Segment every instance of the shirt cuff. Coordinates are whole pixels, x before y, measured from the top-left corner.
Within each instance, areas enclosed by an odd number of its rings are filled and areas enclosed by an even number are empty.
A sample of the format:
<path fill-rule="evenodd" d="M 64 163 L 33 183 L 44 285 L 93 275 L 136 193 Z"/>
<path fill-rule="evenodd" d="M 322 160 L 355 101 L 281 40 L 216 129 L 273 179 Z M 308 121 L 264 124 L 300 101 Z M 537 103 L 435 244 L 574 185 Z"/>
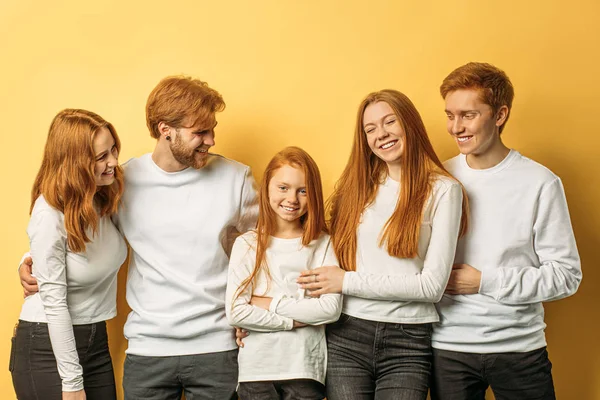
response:
<path fill-rule="evenodd" d="M 485 269 L 481 271 L 481 280 L 479 289 L 479 293 L 482 294 L 494 297 L 495 295 L 501 287 L 500 276 L 500 268 L 495 268 L 493 269 Z"/>
<path fill-rule="evenodd" d="M 269 311 L 274 313 L 278 312 L 276 310 L 278 305 L 280 302 L 283 296 L 282 294 L 278 294 L 274 296 L 273 296 L 270 304 Z"/>
<path fill-rule="evenodd" d="M 347 295 L 352 295 L 353 283 L 353 279 L 356 275 L 357 277 L 357 272 L 353 271 L 347 271 L 344 275 L 342 286 L 342 294 Z"/>
<path fill-rule="evenodd" d="M 83 378 L 82 376 L 76 376 L 75 378 L 71 379 L 68 381 L 63 380 L 62 383 L 62 391 L 65 392 L 72 392 L 79 391 L 84 389 L 84 385 Z"/>

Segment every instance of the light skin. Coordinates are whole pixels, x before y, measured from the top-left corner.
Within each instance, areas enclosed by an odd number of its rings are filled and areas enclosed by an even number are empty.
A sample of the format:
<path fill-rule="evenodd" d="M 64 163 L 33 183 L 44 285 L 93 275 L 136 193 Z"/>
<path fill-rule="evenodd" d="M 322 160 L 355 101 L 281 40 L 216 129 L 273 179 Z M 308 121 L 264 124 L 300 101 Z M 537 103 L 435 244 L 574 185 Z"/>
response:
<path fill-rule="evenodd" d="M 174 127 L 162 122 L 158 123 L 158 128 L 160 135 L 153 153 L 152 158 L 156 165 L 167 172 L 178 172 L 190 167 L 195 169 L 199 169 L 205 166 L 208 159 L 208 150 L 215 145 L 215 130 L 217 123 L 214 113 L 204 121 L 197 122 L 195 126 L 190 126 L 193 121 L 187 120 L 183 127 Z"/>
<path fill-rule="evenodd" d="M 93 148 L 95 156 L 95 160 L 94 173 L 97 187 L 104 186 L 112 184 L 114 181 L 114 171 L 118 164 L 118 152 L 114 138 L 108 128 L 102 127 L 95 133 L 93 140 Z"/>
<path fill-rule="evenodd" d="M 400 181 L 402 158 L 406 141 L 406 135 L 398 117 L 388 103 L 381 101 L 367 105 L 363 114 L 363 130 L 370 149 L 376 156 L 386 163 L 389 177 L 395 181 Z M 312 296 L 317 297 L 324 294 L 333 293 L 342 293 L 344 276 L 347 271 L 335 266 L 324 266 L 311 270 L 303 271 L 297 281 L 301 287 L 309 291 Z"/>
<path fill-rule="evenodd" d="M 500 134 L 500 128 L 507 120 L 509 109 L 505 104 L 496 112 L 482 100 L 480 90 L 472 89 L 462 89 L 448 93 L 445 98 L 445 110 L 447 117 L 447 130 L 456 142 L 460 152 L 466 156 L 466 160 L 469 166 L 474 169 L 486 169 L 491 168 L 499 163 L 507 156 L 510 151 L 502 142 Z M 458 295 L 478 294 L 481 282 L 481 271 L 468 264 L 454 264 L 446 290 L 446 294 Z"/>

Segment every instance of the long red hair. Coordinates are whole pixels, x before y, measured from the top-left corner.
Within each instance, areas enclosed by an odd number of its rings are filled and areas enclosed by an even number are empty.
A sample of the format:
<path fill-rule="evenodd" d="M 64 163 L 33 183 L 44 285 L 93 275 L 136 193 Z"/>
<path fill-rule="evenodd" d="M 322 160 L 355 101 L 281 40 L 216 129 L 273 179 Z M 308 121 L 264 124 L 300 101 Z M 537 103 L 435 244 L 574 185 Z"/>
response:
<path fill-rule="evenodd" d="M 412 258 L 417 255 L 420 227 L 425 204 L 431 192 L 432 184 L 436 175 L 452 176 L 444 167 L 434 151 L 419 113 L 408 97 L 397 91 L 388 89 L 369 94 L 361 103 L 358 110 L 353 144 L 350 157 L 329 201 L 331 213 L 330 229 L 334 249 L 342 268 L 353 272 L 356 268 L 357 237 L 356 233 L 362 211 L 375 200 L 378 187 L 387 176 L 387 165 L 370 150 L 367 142 L 363 124 L 364 112 L 369 105 L 379 102 L 385 102 L 391 107 L 398 119 L 405 133 L 405 144 L 401 162 L 400 195 L 394 212 L 383 228 L 380 242 L 381 246 L 386 245 L 388 253 L 393 256 L 403 258 Z M 465 234 L 468 224 L 468 201 L 463 188 L 463 211 L 460 230 L 461 235 Z"/>
<path fill-rule="evenodd" d="M 323 232 L 327 232 L 321 176 L 317 164 L 306 151 L 298 147 L 286 147 L 272 158 L 267 166 L 262 179 L 258 195 L 259 203 L 259 213 L 256 231 L 257 240 L 255 264 L 251 275 L 242 282 L 236 293 L 235 298 L 245 291 L 248 286 L 253 283 L 262 270 L 268 278 L 270 276 L 265 257 L 266 251 L 269 245 L 270 236 L 275 233 L 276 225 L 276 215 L 270 205 L 268 187 L 272 177 L 278 169 L 285 165 L 301 170 L 305 175 L 307 199 L 307 211 L 300 219 L 303 228 L 302 243 L 305 246 L 320 236 Z"/>
<path fill-rule="evenodd" d="M 90 241 L 86 231 L 89 227 L 95 233 L 97 229 L 99 217 L 116 213 L 124 189 L 122 168 L 117 166 L 114 171 L 114 182 L 110 185 L 97 187 L 94 173 L 95 157 L 93 146 L 94 135 L 102 128 L 108 129 L 114 138 L 117 151 L 120 151 L 120 141 L 113 125 L 95 113 L 79 109 L 65 109 L 57 114 L 51 123 L 45 148 L 42 163 L 32 188 L 30 214 L 38 197 L 43 195 L 47 203 L 64 214 L 64 218 L 68 245 L 73 252 L 82 252 Z"/>

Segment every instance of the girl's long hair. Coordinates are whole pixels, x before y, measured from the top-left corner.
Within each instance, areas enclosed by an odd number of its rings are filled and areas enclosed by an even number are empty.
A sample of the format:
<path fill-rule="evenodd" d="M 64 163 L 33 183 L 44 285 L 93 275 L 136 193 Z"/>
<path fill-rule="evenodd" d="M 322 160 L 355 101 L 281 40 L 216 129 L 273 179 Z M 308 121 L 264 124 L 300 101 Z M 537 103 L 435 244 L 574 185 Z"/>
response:
<path fill-rule="evenodd" d="M 116 212 L 124 189 L 122 168 L 117 166 L 114 171 L 114 183 L 97 188 L 94 172 L 96 158 L 93 147 L 93 140 L 96 133 L 102 128 L 108 129 L 114 138 L 117 151 L 120 151 L 120 141 L 113 125 L 95 113 L 80 109 L 65 109 L 57 114 L 51 123 L 45 148 L 42 163 L 32 188 L 30 214 L 38 197 L 43 195 L 47 203 L 64 214 L 64 221 L 67 234 L 67 244 L 73 252 L 82 252 L 90 241 L 86 230 L 91 229 L 92 233 L 96 233 L 100 216 L 111 215 Z"/>
<path fill-rule="evenodd" d="M 320 236 L 322 232 L 327 232 L 321 176 L 317 165 L 310 155 L 302 149 L 297 147 L 286 147 L 275 155 L 267 166 L 262 179 L 258 195 L 259 203 L 259 213 L 256 231 L 256 255 L 254 268 L 250 276 L 245 279 L 237 290 L 234 299 L 244 292 L 248 286 L 254 282 L 262 270 L 270 282 L 270 276 L 265 256 L 269 243 L 270 236 L 275 233 L 277 217 L 270 204 L 268 189 L 270 181 L 277 170 L 285 165 L 301 170 L 305 175 L 307 198 L 307 211 L 300 219 L 303 228 L 302 243 L 305 246 Z"/>
<path fill-rule="evenodd" d="M 401 163 L 400 195 L 395 210 L 383 228 L 379 246 L 386 245 L 388 253 L 393 256 L 403 258 L 412 258 L 417 256 L 420 228 L 424 207 L 432 189 L 432 184 L 437 174 L 453 178 L 444 167 L 434 151 L 419 113 L 408 97 L 397 91 L 388 89 L 369 94 L 361 103 L 358 110 L 353 144 L 350 157 L 329 201 L 331 213 L 330 229 L 334 249 L 342 268 L 348 271 L 356 271 L 357 229 L 361 215 L 365 208 L 375 200 L 378 187 L 387 176 L 387 165 L 370 150 L 367 142 L 363 124 L 364 112 L 369 105 L 379 102 L 385 102 L 392 108 L 405 134 L 405 143 Z M 460 236 L 464 235 L 468 226 L 468 201 L 463 187 L 463 197 Z"/>

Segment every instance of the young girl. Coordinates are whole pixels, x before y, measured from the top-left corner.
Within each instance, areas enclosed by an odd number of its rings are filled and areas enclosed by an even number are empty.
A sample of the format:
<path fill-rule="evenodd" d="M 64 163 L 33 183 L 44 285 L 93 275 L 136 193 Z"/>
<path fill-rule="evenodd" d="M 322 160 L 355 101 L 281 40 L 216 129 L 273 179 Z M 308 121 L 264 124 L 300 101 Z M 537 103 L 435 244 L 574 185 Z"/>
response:
<path fill-rule="evenodd" d="M 10 369 L 17 398 L 21 400 L 116 399 L 115 384 L 105 321 L 116 316 L 116 285 L 117 273 L 127 254 L 125 242 L 109 217 L 116 212 L 123 190 L 122 171 L 117 162 L 120 143 L 114 127 L 95 113 L 83 110 L 67 109 L 58 113 L 51 124 L 41 166 L 32 189 L 31 218 L 27 230 L 33 262 L 33 272 L 37 279 L 40 291 L 25 300 L 12 344 Z"/>
<path fill-rule="evenodd" d="M 434 304 L 442 298 L 451 270 L 458 236 L 467 229 L 467 203 L 460 184 L 445 170 L 432 148 L 423 123 L 415 107 L 405 95 L 392 89 L 368 94 L 359 107 L 354 140 L 351 156 L 332 197 L 331 231 L 333 246 L 343 269 L 335 267 L 324 267 L 304 272 L 299 281 L 314 296 L 332 293 L 344 293 L 343 313 L 338 322 L 327 327 L 328 357 L 327 396 L 329 400 L 380 399 L 426 399 L 431 365 L 431 324 L 439 320 Z"/>
<path fill-rule="evenodd" d="M 314 160 L 301 148 L 289 147 L 274 156 L 266 168 L 259 194 L 259 216 L 257 229 L 241 236 L 235 241 L 230 260 L 226 310 L 230 324 L 251 331 L 239 353 L 239 395 L 242 400 L 263 399 L 321 399 L 325 397 L 326 342 L 324 325 L 337 320 L 341 311 L 341 294 L 329 294 L 310 299 L 298 286 L 296 280 L 301 271 L 325 265 L 338 265 L 326 229 L 320 174 Z"/>

